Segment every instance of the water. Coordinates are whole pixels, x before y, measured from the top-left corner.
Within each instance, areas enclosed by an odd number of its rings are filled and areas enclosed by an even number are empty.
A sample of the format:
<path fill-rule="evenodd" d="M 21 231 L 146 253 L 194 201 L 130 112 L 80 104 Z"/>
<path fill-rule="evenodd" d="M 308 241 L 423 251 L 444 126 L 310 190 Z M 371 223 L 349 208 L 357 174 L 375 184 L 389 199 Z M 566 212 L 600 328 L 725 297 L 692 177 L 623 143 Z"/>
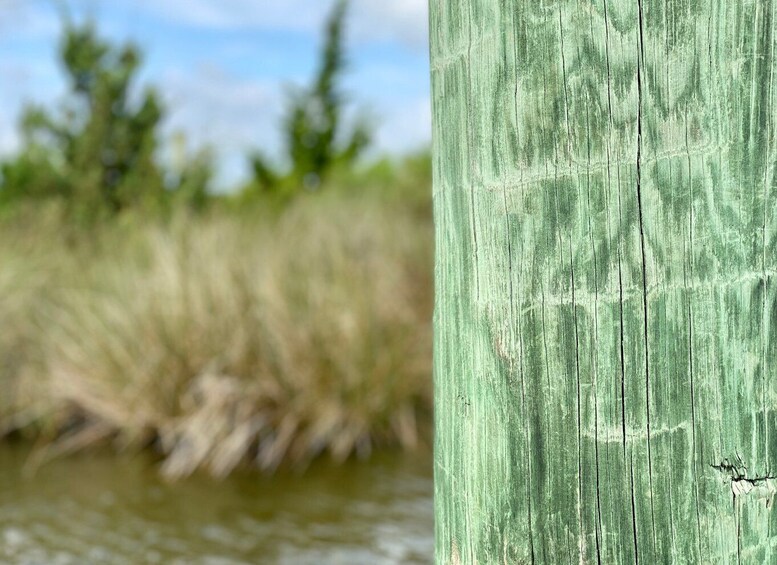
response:
<path fill-rule="evenodd" d="M 104 454 L 74 456 L 47 464 L 30 477 L 22 473 L 27 454 L 26 448 L 0 444 L 0 563 L 33 565 L 106 564 L 136 565 L 140 563 L 226 565 L 252 563 L 304 564 L 430 564 L 433 550 L 432 469 L 430 455 L 384 455 L 371 460 L 336 466 L 322 461 L 302 475 L 283 475 L 270 478 L 244 472 L 220 482 L 198 476 L 171 485 L 162 480 L 153 464 L 142 457 L 127 458 Z"/>

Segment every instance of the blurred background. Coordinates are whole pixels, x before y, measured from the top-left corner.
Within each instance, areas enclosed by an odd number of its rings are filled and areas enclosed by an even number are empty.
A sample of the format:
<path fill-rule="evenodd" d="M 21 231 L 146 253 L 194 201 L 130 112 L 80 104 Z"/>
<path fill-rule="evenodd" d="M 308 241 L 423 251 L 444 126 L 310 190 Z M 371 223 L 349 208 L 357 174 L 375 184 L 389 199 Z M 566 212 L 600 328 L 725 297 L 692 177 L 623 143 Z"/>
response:
<path fill-rule="evenodd" d="M 432 559 L 431 371 L 432 257 L 430 126 L 426 0 L 272 0 L 0 0 L 0 563 L 429 563 Z"/>

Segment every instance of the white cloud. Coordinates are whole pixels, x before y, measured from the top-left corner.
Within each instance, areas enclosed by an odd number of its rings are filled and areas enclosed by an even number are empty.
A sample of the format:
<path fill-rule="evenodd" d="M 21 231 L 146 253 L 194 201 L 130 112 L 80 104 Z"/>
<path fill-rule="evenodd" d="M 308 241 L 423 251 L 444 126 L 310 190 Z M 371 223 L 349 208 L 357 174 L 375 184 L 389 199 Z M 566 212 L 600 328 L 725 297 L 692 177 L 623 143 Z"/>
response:
<path fill-rule="evenodd" d="M 262 149 L 275 158 L 280 157 L 280 120 L 283 109 L 284 86 L 274 79 L 233 74 L 225 71 L 218 52 L 213 51 L 211 63 L 196 65 L 165 64 L 143 74 L 144 80 L 156 85 L 165 98 L 167 113 L 164 132 L 184 131 L 190 147 L 212 146 L 220 168 L 219 181 L 224 185 L 234 184 L 246 175 L 246 154 L 253 149 Z M 0 52 L 0 107 L 7 109 L 0 117 L 0 154 L 15 150 L 18 144 L 16 125 L 19 110 L 25 100 L 36 100 L 48 105 L 57 102 L 65 85 L 52 57 L 59 24 L 50 0 L 0 0 L 0 36 L 0 48 L 4 38 L 34 38 L 53 49 L 44 59 L 24 53 Z M 222 30 L 293 31 L 318 37 L 322 23 L 331 6 L 331 0 L 122 0 L 132 4 L 131 10 L 166 19 L 173 25 Z M 349 73 L 347 89 L 358 106 L 371 110 L 378 117 L 374 151 L 406 152 L 429 142 L 430 134 L 429 102 L 426 85 L 417 84 L 417 73 L 385 61 L 379 65 L 363 64 Z M 427 30 L 427 0 L 353 0 L 349 30 L 356 43 L 389 42 L 414 50 L 425 49 Z M 99 0 L 69 0 L 73 5 L 88 6 Z M 20 18 L 15 26 L 9 12 Z M 240 41 L 230 48 L 240 48 Z"/>
<path fill-rule="evenodd" d="M 171 72 L 159 79 L 160 91 L 164 93 L 168 115 L 164 128 L 166 133 L 183 132 L 191 148 L 196 149 L 209 147 L 214 151 L 219 167 L 217 182 L 223 185 L 230 185 L 241 180 L 245 174 L 245 157 L 252 149 L 278 147 L 278 121 L 282 106 L 282 95 L 281 86 L 275 82 L 239 78 L 214 65 L 204 65 L 189 73 L 178 71 Z"/>
<path fill-rule="evenodd" d="M 213 64 L 197 68 L 193 74 L 185 74 L 179 71 L 172 72 L 161 79 L 161 91 L 164 92 L 169 115 L 169 128 L 187 129 L 195 143 L 200 144 L 214 139 L 227 150 L 250 143 L 260 141 L 266 136 L 262 133 L 269 129 L 271 116 L 277 114 L 281 99 L 280 87 L 277 83 L 258 80 L 239 79 Z"/>
<path fill-rule="evenodd" d="M 0 119 L 0 157 L 11 155 L 18 149 L 19 141 L 18 135 L 16 129 L 16 125 L 12 120 L 8 120 L 4 115 Z"/>
<path fill-rule="evenodd" d="M 318 0 L 175 0 L 138 0 L 138 7 L 176 23 L 216 29 L 274 29 L 293 30 L 308 33 L 317 33 L 331 6 L 331 2 Z M 349 24 L 354 35 L 360 41 L 396 41 L 412 48 L 425 48 L 427 33 L 427 0 L 352 0 L 352 19 Z"/>
<path fill-rule="evenodd" d="M 22 108 L 29 103 L 51 104 L 62 92 L 63 84 L 58 75 L 55 63 L 47 60 L 25 57 L 21 54 L 0 50 L 0 107 L 3 111 L 0 115 L 0 156 L 6 156 L 16 151 L 19 146 L 18 123 Z"/>
<path fill-rule="evenodd" d="M 428 97 L 422 96 L 410 101 L 384 106 L 381 110 L 381 123 L 376 133 L 375 148 L 378 152 L 387 152 L 397 154 L 407 153 L 421 148 L 429 143 L 431 138 L 431 105 Z"/>
<path fill-rule="evenodd" d="M 428 0 L 355 0 L 353 4 L 354 14 L 354 21 L 353 25 L 358 38 L 363 40 L 369 38 L 387 40 L 395 40 L 414 48 L 425 48 L 427 43 L 428 11 Z"/>
<path fill-rule="evenodd" d="M 284 90 L 278 82 L 245 79 L 234 76 L 214 65 L 199 67 L 192 75 L 175 71 L 162 78 L 160 85 L 165 97 L 169 113 L 165 128 L 166 133 L 184 131 L 192 148 L 210 146 L 215 152 L 220 166 L 217 181 L 225 188 L 243 180 L 246 174 L 246 157 L 252 150 L 259 149 L 275 159 L 282 159 L 280 123 L 283 110 Z M 358 101 L 374 111 L 378 118 L 374 152 L 403 153 L 414 150 L 428 143 L 430 138 L 430 109 L 428 96 L 422 95 L 411 98 L 395 98 L 390 96 L 380 99 L 362 96 Z"/>
<path fill-rule="evenodd" d="M 43 2 L 16 0 L 0 0 L 0 34 L 4 40 L 19 38 L 33 39 L 50 38 L 59 31 L 60 23 L 57 13 Z"/>
<path fill-rule="evenodd" d="M 287 0 L 280 2 L 276 0 L 166 0 L 162 3 L 158 0 L 138 0 L 138 6 L 147 11 L 164 17 L 174 23 L 217 29 L 281 29 L 312 30 L 325 14 L 327 7 L 324 3 L 314 0 Z"/>

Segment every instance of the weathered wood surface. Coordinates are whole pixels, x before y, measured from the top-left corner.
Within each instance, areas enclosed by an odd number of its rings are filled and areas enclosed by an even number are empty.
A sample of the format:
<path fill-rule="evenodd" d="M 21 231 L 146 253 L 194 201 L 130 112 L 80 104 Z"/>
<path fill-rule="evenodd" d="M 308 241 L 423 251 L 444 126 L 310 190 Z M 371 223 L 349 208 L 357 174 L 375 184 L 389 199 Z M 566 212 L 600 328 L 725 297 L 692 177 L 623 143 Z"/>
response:
<path fill-rule="evenodd" d="M 769 0 L 430 0 L 437 249 L 435 330 L 437 563 L 473 563 L 777 563 L 777 516 L 773 507 L 777 470 L 777 180 L 775 176 L 775 2 Z"/>

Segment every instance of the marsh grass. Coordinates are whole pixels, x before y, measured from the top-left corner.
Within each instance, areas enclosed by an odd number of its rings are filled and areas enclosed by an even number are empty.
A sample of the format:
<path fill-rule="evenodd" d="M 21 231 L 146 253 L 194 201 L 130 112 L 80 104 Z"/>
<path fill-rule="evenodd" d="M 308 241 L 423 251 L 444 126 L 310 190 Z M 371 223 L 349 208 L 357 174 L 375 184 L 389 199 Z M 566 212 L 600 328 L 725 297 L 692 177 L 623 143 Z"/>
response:
<path fill-rule="evenodd" d="M 0 399 L 0 435 L 14 430 L 39 438 L 38 460 L 108 442 L 122 449 L 153 448 L 161 454 L 163 473 L 174 479 L 202 469 L 221 477 L 245 462 L 270 471 L 283 464 L 300 466 L 325 453 L 339 460 L 389 444 L 412 449 L 427 440 L 431 409 L 431 225 L 400 207 L 372 200 L 339 197 L 303 199 L 278 217 L 247 220 L 219 213 L 203 218 L 179 217 L 164 226 L 138 220 L 111 227 L 84 243 L 57 238 L 57 228 L 25 230 L 0 245 L 0 384 L 5 392 Z"/>

